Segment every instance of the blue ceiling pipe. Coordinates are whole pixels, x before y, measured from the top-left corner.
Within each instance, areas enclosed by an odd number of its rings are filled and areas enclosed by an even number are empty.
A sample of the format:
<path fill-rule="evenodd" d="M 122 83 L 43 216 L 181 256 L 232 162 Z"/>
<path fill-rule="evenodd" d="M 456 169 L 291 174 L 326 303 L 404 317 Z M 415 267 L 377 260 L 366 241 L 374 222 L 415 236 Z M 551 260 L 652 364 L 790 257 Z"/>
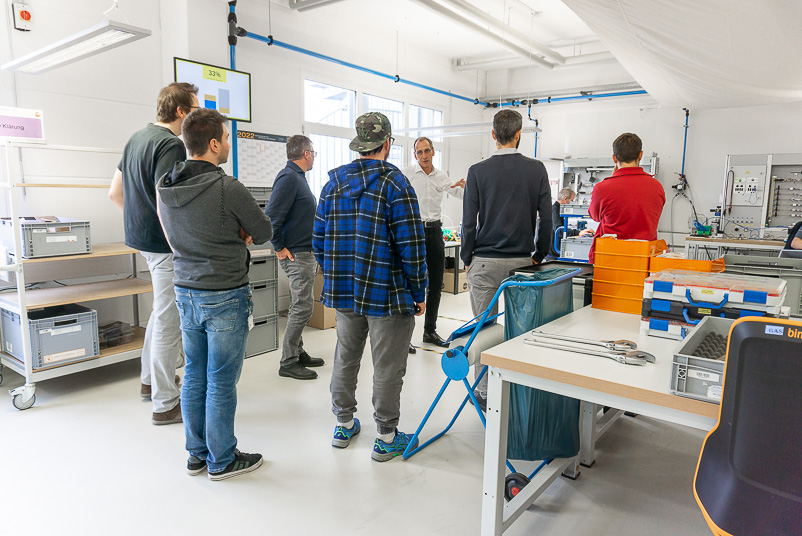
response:
<path fill-rule="evenodd" d="M 401 83 L 427 90 L 475 104 L 490 107 L 495 107 L 495 105 L 453 93 L 415 82 L 403 79 L 398 75 L 392 75 L 364 67 L 306 49 L 276 40 L 271 36 L 264 36 L 250 32 L 242 28 L 238 28 L 237 36 L 242 37 L 247 37 L 264 42 L 271 46 L 276 46 L 290 50 L 357 70 L 385 78 L 393 81 L 397 83 Z"/>

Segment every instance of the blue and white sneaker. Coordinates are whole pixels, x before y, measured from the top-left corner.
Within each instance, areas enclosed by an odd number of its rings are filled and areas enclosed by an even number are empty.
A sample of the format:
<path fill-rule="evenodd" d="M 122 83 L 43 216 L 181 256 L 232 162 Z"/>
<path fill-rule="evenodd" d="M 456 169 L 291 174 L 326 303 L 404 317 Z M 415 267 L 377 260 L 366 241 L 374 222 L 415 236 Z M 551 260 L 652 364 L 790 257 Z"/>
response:
<path fill-rule="evenodd" d="M 332 446 L 338 448 L 345 448 L 349 446 L 352 437 L 359 434 L 361 427 L 358 419 L 354 417 L 354 426 L 349 429 L 339 425 L 335 427 L 334 436 L 332 442 Z"/>
<path fill-rule="evenodd" d="M 375 439 L 373 450 L 371 456 L 372 459 L 379 462 L 384 462 L 390 460 L 395 457 L 403 454 L 413 437 L 413 434 L 405 434 L 396 429 L 394 438 L 391 443 L 387 443 L 378 438 Z M 416 448 L 418 442 L 417 437 L 411 448 Z"/>

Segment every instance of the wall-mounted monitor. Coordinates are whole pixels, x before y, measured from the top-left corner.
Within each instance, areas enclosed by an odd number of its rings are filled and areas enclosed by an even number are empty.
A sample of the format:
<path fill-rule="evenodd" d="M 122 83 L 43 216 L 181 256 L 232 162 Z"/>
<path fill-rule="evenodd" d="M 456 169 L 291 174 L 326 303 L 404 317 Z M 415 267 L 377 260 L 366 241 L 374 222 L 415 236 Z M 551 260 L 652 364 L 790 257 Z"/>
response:
<path fill-rule="evenodd" d="M 191 83 L 198 87 L 198 100 L 200 106 L 209 109 L 215 109 L 231 120 L 251 122 L 251 103 L 250 74 L 239 71 L 179 58 L 174 58 L 175 81 Z"/>

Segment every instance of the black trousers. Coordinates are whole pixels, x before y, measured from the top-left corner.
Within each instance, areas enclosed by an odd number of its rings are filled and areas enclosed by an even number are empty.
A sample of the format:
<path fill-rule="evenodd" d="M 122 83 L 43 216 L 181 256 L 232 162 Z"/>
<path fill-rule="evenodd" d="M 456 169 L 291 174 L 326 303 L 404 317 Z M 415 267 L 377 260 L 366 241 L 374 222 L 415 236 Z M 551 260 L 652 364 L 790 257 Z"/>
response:
<path fill-rule="evenodd" d="M 433 333 L 436 329 L 436 325 L 441 297 L 441 291 L 443 284 L 443 277 L 445 261 L 445 253 L 444 242 L 442 232 L 442 225 L 439 224 L 434 227 L 424 227 L 425 237 L 426 260 L 428 275 L 428 288 L 427 292 L 424 331 Z"/>

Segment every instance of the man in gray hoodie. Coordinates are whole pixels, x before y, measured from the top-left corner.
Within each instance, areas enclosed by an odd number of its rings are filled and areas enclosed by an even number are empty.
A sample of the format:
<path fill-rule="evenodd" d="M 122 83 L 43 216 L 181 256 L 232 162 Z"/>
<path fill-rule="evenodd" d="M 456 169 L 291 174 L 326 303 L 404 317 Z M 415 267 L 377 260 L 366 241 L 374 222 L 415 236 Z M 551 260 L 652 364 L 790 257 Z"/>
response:
<path fill-rule="evenodd" d="M 227 161 L 230 149 L 226 118 L 214 110 L 199 109 L 190 113 L 183 122 L 182 131 L 189 156 L 188 161 L 177 163 L 157 184 L 159 215 L 167 238 L 173 251 L 175 270 L 174 282 L 186 359 L 181 405 L 189 458 L 187 468 L 190 475 L 198 475 L 208 468 L 210 480 L 221 480 L 252 471 L 262 465 L 262 455 L 240 453 L 234 433 L 236 402 L 236 386 L 241 372 L 248 332 L 252 324 L 252 304 L 248 277 L 249 255 L 247 243 L 266 243 L 272 236 L 272 224 L 244 185 L 217 166 Z"/>

